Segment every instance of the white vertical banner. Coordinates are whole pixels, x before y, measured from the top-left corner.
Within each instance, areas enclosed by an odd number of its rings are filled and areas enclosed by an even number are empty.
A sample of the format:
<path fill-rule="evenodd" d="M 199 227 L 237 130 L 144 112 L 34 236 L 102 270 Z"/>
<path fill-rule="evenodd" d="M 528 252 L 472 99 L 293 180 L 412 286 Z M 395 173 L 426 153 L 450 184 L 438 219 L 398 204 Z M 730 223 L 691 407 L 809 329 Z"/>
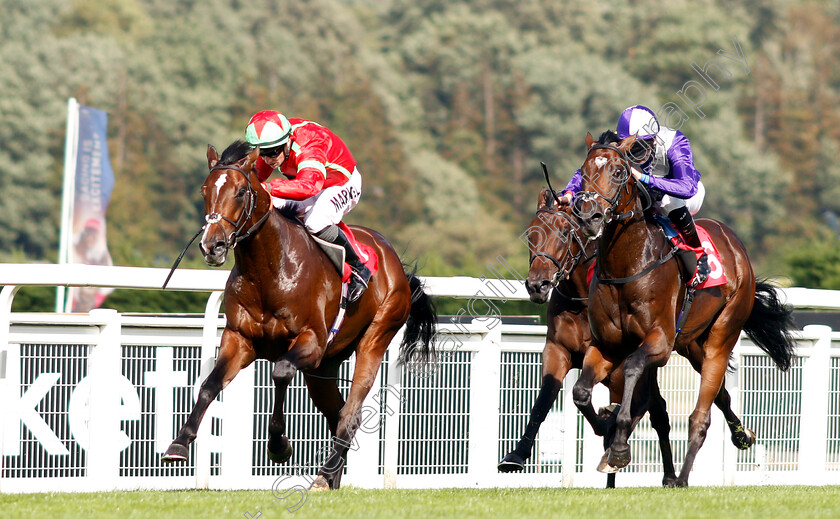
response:
<path fill-rule="evenodd" d="M 107 246 L 105 214 L 114 185 L 114 177 L 109 157 L 107 142 L 107 112 L 80 105 L 72 98 L 68 105 L 68 140 L 65 153 L 65 171 L 62 216 L 60 263 L 71 263 L 95 265 L 113 265 Z M 94 287 L 70 287 L 66 297 L 59 298 L 59 303 L 64 302 L 63 308 L 56 307 L 58 311 L 87 312 L 100 306 L 111 290 Z"/>

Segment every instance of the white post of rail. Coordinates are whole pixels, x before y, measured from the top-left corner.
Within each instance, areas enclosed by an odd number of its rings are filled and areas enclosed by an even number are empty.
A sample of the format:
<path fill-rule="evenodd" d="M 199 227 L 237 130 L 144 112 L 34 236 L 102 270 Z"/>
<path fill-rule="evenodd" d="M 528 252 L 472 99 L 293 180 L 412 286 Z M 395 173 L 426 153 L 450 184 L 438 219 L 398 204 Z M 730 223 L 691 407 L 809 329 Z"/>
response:
<path fill-rule="evenodd" d="M 481 487 L 490 486 L 497 472 L 500 392 L 501 332 L 501 319 L 481 319 L 487 327 L 487 331 L 483 338 L 478 350 L 473 355 L 470 371 L 470 385 L 469 448 L 468 467 L 469 481 Z M 474 320 L 473 325 L 477 324 L 480 320 Z"/>
<path fill-rule="evenodd" d="M 379 369 L 372 387 L 363 403 L 359 417 L 359 425 L 352 442 L 347 453 L 347 475 L 348 479 L 352 478 L 353 484 L 362 488 L 377 488 L 382 486 L 382 479 L 379 475 L 379 448 L 380 428 L 384 422 L 381 415 L 381 405 L 386 394 L 390 391 L 390 387 L 382 387 L 382 369 Z M 396 355 L 396 346 L 391 353 Z M 397 391 L 396 398 L 400 396 Z"/>
<path fill-rule="evenodd" d="M 563 409 L 563 425 L 564 423 L 561 463 L 561 472 L 562 486 L 569 488 L 574 487 L 574 478 L 576 469 L 577 451 L 577 442 L 578 438 L 577 431 L 578 412 L 574 402 L 572 389 L 579 378 L 580 369 L 571 369 L 563 381 L 561 396 Z"/>
<path fill-rule="evenodd" d="M 823 482 L 826 469 L 826 454 L 829 405 L 830 375 L 831 360 L 830 356 L 831 340 L 831 327 L 819 325 L 804 326 L 803 332 L 806 337 L 815 339 L 809 356 L 805 358 L 802 367 L 802 406 L 801 427 L 799 437 L 799 458 L 798 469 L 804 484 L 819 484 Z"/>
<path fill-rule="evenodd" d="M 743 419 L 743 410 L 741 409 L 740 386 L 740 380 L 739 375 L 740 371 L 741 357 L 740 349 L 743 336 L 742 334 L 735 346 L 730 361 L 732 370 L 727 370 L 724 382 L 726 388 L 729 393 L 731 400 L 731 409 L 739 418 Z M 725 421 L 725 417 L 722 417 L 724 423 L 723 472 L 723 478 L 722 485 L 729 486 L 735 485 L 735 478 L 737 470 L 737 459 L 739 450 L 734 445 L 731 441 L 731 434 Z"/>
<path fill-rule="evenodd" d="M 397 488 L 397 483 L 399 452 L 400 424 L 403 394 L 402 379 L 402 365 L 399 361 L 397 349 L 388 350 L 388 372 L 386 382 L 389 389 L 383 396 L 386 410 L 384 421 L 385 430 L 384 435 L 383 470 L 384 488 Z M 401 343 L 405 329 L 404 326 L 391 343 Z M 398 398 L 391 392 L 395 392 L 401 398 Z"/>
<path fill-rule="evenodd" d="M 112 490 L 116 488 L 119 476 L 119 459 L 120 447 L 117 443 L 120 431 L 120 416 L 121 396 L 118 379 L 121 374 L 121 333 L 120 314 L 114 309 L 94 309 L 89 312 L 91 317 L 101 322 L 98 339 L 88 356 L 88 376 L 90 392 L 89 401 L 90 416 L 89 423 L 89 447 L 87 451 L 87 471 L 91 484 L 91 490 Z"/>
<path fill-rule="evenodd" d="M 10 394 L 10 392 L 20 390 L 16 387 L 10 387 L 8 381 L 9 375 L 7 370 L 20 369 L 17 363 L 12 364 L 9 358 L 9 341 L 11 312 L 13 299 L 20 286 L 5 285 L 0 293 L 0 402 L 11 402 L 18 396 Z M 3 480 L 5 452 L 4 436 L 8 418 L 8 405 L 1 405 L 0 410 L 0 493 L 3 487 Z"/>
<path fill-rule="evenodd" d="M 211 293 L 206 304 L 205 310 L 200 358 L 200 381 L 196 388 L 207 378 L 212 370 L 216 354 L 216 349 L 219 343 L 218 335 L 219 311 L 224 292 L 219 291 Z M 195 466 L 196 488 L 203 489 L 209 488 L 210 483 L 211 461 L 210 437 L 212 421 L 212 414 L 208 411 L 197 432 L 195 443 Z M 197 393 L 193 401 L 197 400 Z"/>

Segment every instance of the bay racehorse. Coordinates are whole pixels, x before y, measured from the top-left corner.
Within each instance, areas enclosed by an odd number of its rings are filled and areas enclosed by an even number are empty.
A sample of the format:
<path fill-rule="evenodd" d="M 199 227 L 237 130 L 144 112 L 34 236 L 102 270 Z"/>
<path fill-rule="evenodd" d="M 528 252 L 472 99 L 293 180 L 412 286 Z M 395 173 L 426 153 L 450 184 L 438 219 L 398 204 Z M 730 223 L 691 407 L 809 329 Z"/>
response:
<path fill-rule="evenodd" d="M 734 347 L 742 330 L 784 371 L 791 366 L 794 348 L 790 333 L 793 328 L 792 309 L 781 302 L 774 288 L 766 282 L 756 280 L 746 249 L 731 229 L 716 220 L 700 219 L 696 222 L 707 230 L 720 255 L 727 283 L 711 288 L 689 291 L 684 278 L 691 279 L 691 273 L 681 272 L 682 263 L 676 259 L 670 242 L 650 214 L 651 198 L 645 187 L 630 174 L 631 160 L 627 156 L 636 140 L 634 136 L 621 140 L 609 131 L 596 142 L 589 133 L 586 137 L 587 156 L 581 169 L 583 179 L 582 192 L 576 196 L 575 211 L 586 237 L 597 241 L 596 266 L 589 293 L 589 319 L 593 334 L 593 347 L 587 351 L 581 375 L 575 387 L 576 405 L 584 404 L 594 385 L 622 366 L 625 384 L 614 437 L 599 466 L 599 470 L 610 472 L 625 467 L 630 461 L 629 437 L 632 421 L 629 405 L 636 385 L 649 368 L 663 366 L 674 349 L 686 356 L 701 375 L 698 399 L 689 419 L 688 452 L 674 486 L 687 486 L 690 471 L 710 424 L 710 406 L 722 393 L 724 376 Z M 686 297 L 694 300 L 684 323 L 678 318 Z"/>
<path fill-rule="evenodd" d="M 526 460 L 530 457 L 537 433 L 556 399 L 563 380 L 570 369 L 582 367 L 585 352 L 591 345 L 591 332 L 588 318 L 589 270 L 594 261 L 596 241 L 584 241 L 570 205 L 553 195 L 553 190 L 546 188 L 541 191 L 537 204 L 537 211 L 527 231 L 530 260 L 529 275 L 525 284 L 532 302 L 540 304 L 548 302 L 546 343 L 542 355 L 542 384 L 524 432 L 515 449 L 506 455 L 498 465 L 500 472 L 524 471 Z M 669 440 L 670 426 L 664 400 L 653 371 L 645 381 L 650 400 L 647 404 L 652 427 L 658 434 L 664 469 L 663 485 L 672 485 L 676 480 Z M 731 408 L 731 397 L 723 386 L 715 403 L 724 414 L 730 429 L 732 442 L 738 449 L 747 449 L 754 443 L 755 434 L 744 427 Z M 609 443 L 610 411 L 602 410 L 596 414 L 591 405 L 591 395 L 584 393 L 580 404 L 597 435 L 602 435 Z M 611 403 L 620 401 L 623 390 L 623 370 L 616 368 L 604 382 L 610 391 Z M 688 352 L 696 356 L 689 361 L 699 373 L 703 361 L 700 349 Z M 641 402 L 633 405 L 634 422 L 644 413 L 645 405 Z M 615 485 L 614 473 L 609 473 L 607 486 L 611 488 Z M 646 388 L 641 386 L 635 393 L 645 395 Z"/>
<path fill-rule="evenodd" d="M 312 490 L 338 489 L 347 450 L 358 427 L 363 400 L 374 386 L 376 374 L 391 340 L 405 323 L 406 328 L 400 348 L 402 358 L 418 364 L 433 361 L 433 339 L 437 320 L 433 302 L 414 273 L 407 273 L 393 248 L 381 234 L 363 227 L 351 227 L 358 240 L 374 249 L 380 266 L 361 299 L 347 307 L 346 319 L 331 343 L 327 337 L 339 310 L 342 288 L 338 270 L 300 224 L 274 210 L 269 193 L 263 189 L 253 168 L 260 150 L 237 140 L 219 156 L 215 148 L 208 145 L 207 159 L 210 172 L 202 186 L 206 223 L 199 247 L 208 266 L 221 266 L 232 248 L 236 260 L 225 287 L 225 314 L 227 320 L 214 368 L 202 384 L 194 408 L 162 459 L 167 462 L 184 461 L 207 407 L 238 372 L 258 358 L 274 362 L 275 402 L 269 426 L 268 455 L 275 463 L 289 461 L 293 451 L 285 430 L 284 402 L 286 390 L 298 369 L 302 372 L 313 403 L 326 418 L 332 435 L 332 448 L 312 485 Z M 337 388 L 337 375 L 340 364 L 355 352 L 355 368 L 346 403 Z"/>
<path fill-rule="evenodd" d="M 541 190 L 537 204 L 537 211 L 527 231 L 530 260 L 529 274 L 525 284 L 532 302 L 540 304 L 548 302 L 546 343 L 542 355 L 542 384 L 524 432 L 515 449 L 504 457 L 497 467 L 502 472 L 522 471 L 531 454 L 537 433 L 556 399 L 562 383 L 570 369 L 582 367 L 584 356 L 592 341 L 587 309 L 589 286 L 587 272 L 595 257 L 595 243 L 583 241 L 570 206 L 557 198 L 551 188 Z M 634 423 L 639 421 L 648 410 L 652 426 L 658 434 L 664 469 L 664 482 L 673 481 L 676 477 L 669 440 L 670 426 L 664 400 L 660 395 L 657 381 L 654 376 L 650 381 L 650 387 L 640 387 L 638 401 L 633 405 Z M 622 370 L 615 370 L 609 379 L 603 381 L 609 390 L 612 403 L 620 400 L 624 383 Z M 605 437 L 605 443 L 609 441 L 611 421 L 609 407 L 598 412 L 600 419 L 592 423 L 595 433 Z M 608 474 L 607 488 L 615 488 L 615 473 Z"/>

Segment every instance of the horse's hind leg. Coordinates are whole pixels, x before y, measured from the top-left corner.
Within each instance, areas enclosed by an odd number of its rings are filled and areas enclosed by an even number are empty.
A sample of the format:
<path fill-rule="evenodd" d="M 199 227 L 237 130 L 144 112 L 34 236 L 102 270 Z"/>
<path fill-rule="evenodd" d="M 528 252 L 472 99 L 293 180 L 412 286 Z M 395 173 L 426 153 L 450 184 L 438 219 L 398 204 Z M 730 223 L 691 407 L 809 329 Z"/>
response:
<path fill-rule="evenodd" d="M 689 437 L 687 453 L 675 486 L 688 486 L 688 480 L 696 455 L 703 444 L 711 421 L 710 410 L 712 404 L 718 397 L 723 386 L 723 381 L 728 364 L 729 354 L 736 341 L 739 332 L 731 333 L 722 340 L 715 337 L 714 329 L 704 345 L 706 356 L 702 366 L 699 395 L 695 408 L 689 418 Z"/>
<path fill-rule="evenodd" d="M 715 400 L 715 404 L 722 412 L 725 418 L 731 433 L 731 441 L 738 449 L 743 450 L 749 449 L 754 443 L 756 439 L 756 435 L 752 430 L 744 428 L 741 421 L 731 408 L 731 398 L 724 384 Z"/>
<path fill-rule="evenodd" d="M 329 457 L 320 469 L 318 477 L 312 485 L 312 490 L 339 489 L 344 462 L 348 450 L 351 446 L 355 435 L 361 424 L 363 402 L 376 381 L 376 376 L 388 345 L 398 330 L 398 326 L 387 326 L 374 323 L 368 329 L 356 350 L 356 360 L 353 378 L 346 403 L 340 409 L 338 423 L 334 433 L 332 450 Z"/>
<path fill-rule="evenodd" d="M 255 354 L 250 342 L 235 332 L 226 329 L 223 333 L 219 353 L 214 367 L 210 374 L 203 382 L 196 399 L 196 403 L 187 420 L 180 430 L 178 436 L 169 447 L 161 460 L 167 463 L 187 460 L 189 451 L 188 446 L 195 438 L 200 423 L 208 407 L 226 385 L 245 367 L 255 360 Z"/>
<path fill-rule="evenodd" d="M 731 441 L 738 449 L 743 450 L 749 449 L 755 442 L 756 436 L 754 432 L 744 427 L 740 419 L 731 408 L 731 397 L 725 386 L 724 382 L 714 401 L 715 405 L 720 409 L 724 416 L 731 433 Z M 702 353 L 695 349 L 691 349 L 691 352 L 698 352 L 693 354 L 688 359 L 693 367 L 698 373 L 702 373 Z"/>
<path fill-rule="evenodd" d="M 273 411 L 269 426 L 269 435 L 267 447 L 268 456 L 274 463 L 285 463 L 292 457 L 293 449 L 286 434 L 286 425 L 284 409 L 284 405 L 288 386 L 294 377 L 297 370 L 289 360 L 281 359 L 274 363 L 272 375 L 275 385 L 275 398 Z"/>
<path fill-rule="evenodd" d="M 530 457 L 537 433 L 540 427 L 554 403 L 561 388 L 562 381 L 570 369 L 571 359 L 568 350 L 550 342 L 546 344 L 543 354 L 542 384 L 537 398 L 530 413 L 530 417 L 524 432 L 515 449 L 504 457 L 498 464 L 498 471 L 503 472 L 524 471 L 524 463 Z"/>

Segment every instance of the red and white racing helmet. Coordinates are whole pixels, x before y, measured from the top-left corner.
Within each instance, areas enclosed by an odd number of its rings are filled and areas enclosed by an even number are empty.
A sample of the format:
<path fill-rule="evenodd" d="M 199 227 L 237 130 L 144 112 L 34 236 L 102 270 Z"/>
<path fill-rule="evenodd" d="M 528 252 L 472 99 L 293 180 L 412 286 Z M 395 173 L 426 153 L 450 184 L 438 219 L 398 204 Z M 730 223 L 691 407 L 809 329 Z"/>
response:
<path fill-rule="evenodd" d="M 246 128 L 245 137 L 246 141 L 253 146 L 258 146 L 263 149 L 276 147 L 285 144 L 289 140 L 292 128 L 287 118 L 279 112 L 271 110 L 265 110 L 257 113 L 252 116 Z"/>

